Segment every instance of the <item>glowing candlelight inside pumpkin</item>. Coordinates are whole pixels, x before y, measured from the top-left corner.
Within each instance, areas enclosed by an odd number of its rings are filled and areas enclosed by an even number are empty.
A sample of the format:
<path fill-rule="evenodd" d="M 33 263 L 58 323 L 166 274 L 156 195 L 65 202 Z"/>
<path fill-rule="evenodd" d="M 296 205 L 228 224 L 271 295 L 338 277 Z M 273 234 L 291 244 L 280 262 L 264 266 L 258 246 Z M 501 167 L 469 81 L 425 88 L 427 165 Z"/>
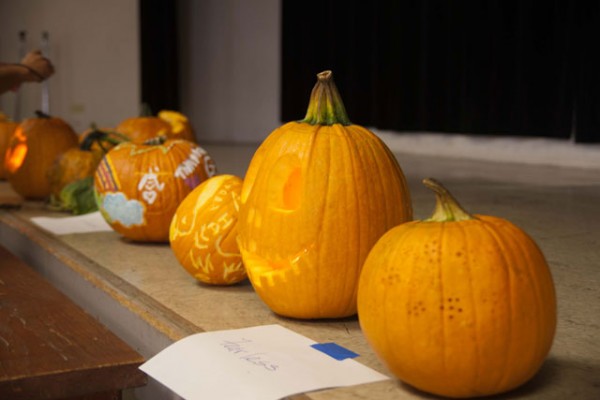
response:
<path fill-rule="evenodd" d="M 5 167 L 8 172 L 13 173 L 17 171 L 21 166 L 25 159 L 28 149 L 26 142 L 27 142 L 27 138 L 24 134 L 22 129 L 19 125 L 15 131 L 12 140 L 18 142 L 14 147 L 8 149 L 6 153 L 5 163 Z"/>

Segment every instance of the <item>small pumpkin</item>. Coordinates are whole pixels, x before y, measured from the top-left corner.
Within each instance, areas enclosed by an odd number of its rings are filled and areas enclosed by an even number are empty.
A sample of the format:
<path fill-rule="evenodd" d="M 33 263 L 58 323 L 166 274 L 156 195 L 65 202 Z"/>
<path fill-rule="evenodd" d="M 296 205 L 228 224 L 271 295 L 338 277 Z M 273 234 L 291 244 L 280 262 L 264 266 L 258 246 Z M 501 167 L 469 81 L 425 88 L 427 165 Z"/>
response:
<path fill-rule="evenodd" d="M 549 268 L 543 254 L 531 237 L 509 221 L 498 217 L 468 214 L 441 184 L 430 178 L 423 182 L 436 193 L 437 203 L 432 218 L 405 223 L 388 231 L 373 247 L 365 263 L 360 280 L 358 296 L 358 312 L 360 325 L 367 340 L 376 353 L 399 379 L 423 391 L 449 397 L 471 397 L 491 395 L 508 391 L 528 381 L 540 368 L 551 347 L 556 327 L 556 301 L 554 285 Z"/>
<path fill-rule="evenodd" d="M 196 142 L 195 134 L 191 124 L 189 120 L 185 115 L 180 112 L 172 110 L 162 110 L 156 115 L 161 119 L 167 122 L 171 125 L 171 138 L 178 138 Z"/>
<path fill-rule="evenodd" d="M 25 119 L 17 127 L 9 142 L 4 161 L 4 165 L 7 172 L 7 178 L 14 190 L 20 195 L 29 199 L 43 199 L 50 195 L 51 187 L 46 173 L 57 157 L 69 149 L 77 147 L 78 143 L 78 136 L 68 123 L 57 117 L 52 117 L 37 111 L 37 117 Z"/>
<path fill-rule="evenodd" d="M 194 134 L 190 123 L 185 115 L 176 111 L 166 110 L 161 110 L 157 116 L 153 115 L 147 106 L 144 104 L 141 116 L 127 118 L 119 123 L 115 129 L 115 131 L 127 136 L 132 141 L 136 143 L 141 143 L 153 138 L 163 136 L 174 139 L 183 139 L 196 142 Z"/>
<path fill-rule="evenodd" d="M 372 132 L 349 121 L 330 71 L 321 72 L 312 93 L 305 120 L 288 123 L 273 131 L 259 147 L 250 162 L 242 188 L 238 238 L 244 264 L 250 280 L 259 296 L 276 314 L 303 319 L 347 317 L 356 313 L 356 296 L 359 276 L 364 261 L 372 245 L 388 229 L 413 218 L 408 187 L 398 162 L 386 145 Z"/>
<path fill-rule="evenodd" d="M 97 166 L 104 155 L 107 151 L 119 142 L 118 139 L 106 131 L 102 131 L 95 129 L 85 133 L 85 137 L 79 141 L 79 147 L 74 147 L 69 149 L 57 157 L 48 171 L 48 177 L 51 188 L 51 197 L 57 197 L 66 185 L 80 179 L 94 175 Z"/>
<path fill-rule="evenodd" d="M 215 163 L 205 150 L 196 144 L 186 140 L 158 138 L 143 144 L 124 142 L 111 149 L 102 159 L 96 170 L 94 181 L 98 207 L 107 222 L 121 235 L 134 241 L 149 242 L 168 242 L 171 219 L 180 203 L 196 186 L 216 173 Z"/>
<path fill-rule="evenodd" d="M 242 179 L 233 175 L 224 174 L 214 176 L 205 181 L 195 188 L 180 204 L 172 220 L 170 228 L 170 245 L 176 257 L 185 270 L 200 282 L 215 285 L 231 285 L 246 279 L 246 274 L 237 243 L 237 221 L 239 210 L 239 200 L 242 184 Z"/>
<path fill-rule="evenodd" d="M 0 161 L 3 161 L 10 139 L 18 125 L 17 123 L 11 120 L 4 114 L 0 112 L 0 157 L 1 155 Z M 4 162 L 0 162 L 0 179 L 6 179 L 7 175 L 6 170 L 4 166 Z"/>

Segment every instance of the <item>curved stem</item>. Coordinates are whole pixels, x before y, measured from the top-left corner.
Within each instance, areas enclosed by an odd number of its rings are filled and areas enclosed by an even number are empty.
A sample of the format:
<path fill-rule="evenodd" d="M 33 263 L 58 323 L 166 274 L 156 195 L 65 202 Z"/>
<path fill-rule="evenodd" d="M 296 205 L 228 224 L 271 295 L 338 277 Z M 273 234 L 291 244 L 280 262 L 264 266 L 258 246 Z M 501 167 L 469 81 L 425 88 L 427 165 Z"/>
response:
<path fill-rule="evenodd" d="M 434 191 L 436 198 L 436 205 L 433 214 L 427 221 L 444 222 L 469 220 L 475 218 L 465 210 L 445 187 L 438 181 L 432 178 L 426 178 L 422 181 L 425 186 Z"/>
<path fill-rule="evenodd" d="M 312 91 L 307 111 L 305 118 L 301 122 L 307 123 L 313 125 L 332 125 L 336 124 L 349 125 L 352 124 L 348 118 L 342 99 L 333 80 L 333 75 L 331 71 L 327 70 L 317 74 L 317 82 Z"/>

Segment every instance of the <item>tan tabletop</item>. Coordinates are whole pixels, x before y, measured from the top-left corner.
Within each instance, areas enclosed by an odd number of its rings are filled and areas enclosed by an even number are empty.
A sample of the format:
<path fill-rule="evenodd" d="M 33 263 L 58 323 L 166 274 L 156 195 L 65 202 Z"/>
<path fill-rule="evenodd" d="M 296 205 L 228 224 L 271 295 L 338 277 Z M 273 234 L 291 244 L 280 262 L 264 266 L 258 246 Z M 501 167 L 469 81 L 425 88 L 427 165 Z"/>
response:
<path fill-rule="evenodd" d="M 135 244 L 122 239 L 115 231 L 56 236 L 42 230 L 29 221 L 35 215 L 65 215 L 48 211 L 41 202 L 25 202 L 20 210 L 0 210 L 0 243 L 38 267 L 54 283 L 146 357 L 152 356 L 171 342 L 196 332 L 238 328 L 267 324 L 280 324 L 318 342 L 334 342 L 359 354 L 355 360 L 386 374 L 390 374 L 365 342 L 356 318 L 320 321 L 297 321 L 276 316 L 262 303 L 248 282 L 229 287 L 210 287 L 198 283 L 179 266 L 167 244 Z M 535 239 L 548 259 L 557 287 L 559 323 L 554 345 L 547 361 L 533 380 L 519 389 L 499 398 L 556 399 L 600 399 L 600 253 L 600 174 L 594 171 L 547 167 L 513 166 L 445 159 L 398 155 L 412 191 L 416 218 L 427 217 L 433 209 L 434 197 L 418 183 L 423 177 L 432 176 L 442 180 L 468 210 L 482 214 L 501 216 L 520 226 Z M 427 399 L 433 397 L 416 391 L 394 379 L 383 382 L 328 390 L 302 395 L 312 399 Z M 244 174 L 241 169 L 250 153 L 232 154 L 236 149 L 215 147 L 208 149 L 217 161 L 231 159 L 238 163 L 219 169 L 224 173 Z"/>

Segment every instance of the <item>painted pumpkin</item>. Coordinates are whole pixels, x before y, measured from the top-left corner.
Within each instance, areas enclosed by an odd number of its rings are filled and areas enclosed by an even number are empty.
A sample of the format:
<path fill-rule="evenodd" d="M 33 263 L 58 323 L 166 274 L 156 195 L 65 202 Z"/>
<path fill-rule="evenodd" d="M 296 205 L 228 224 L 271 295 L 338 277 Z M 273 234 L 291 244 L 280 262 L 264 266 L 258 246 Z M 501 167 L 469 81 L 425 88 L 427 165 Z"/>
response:
<path fill-rule="evenodd" d="M 94 181 L 98 207 L 104 217 L 114 230 L 133 241 L 150 242 L 168 242 L 171 219 L 180 203 L 196 186 L 215 174 L 215 164 L 206 151 L 199 146 L 189 141 L 176 139 L 176 140 L 157 140 L 142 144 L 124 142 L 111 149 L 103 158 L 96 170 Z"/>
<path fill-rule="evenodd" d="M 388 229 L 412 218 L 412 211 L 407 184 L 398 162 L 383 142 L 369 130 L 350 123 L 329 70 L 318 74 L 318 81 L 313 90 L 305 119 L 299 122 L 290 122 L 273 131 L 258 148 L 251 161 L 244 180 L 238 225 L 240 249 L 249 278 L 259 296 L 275 313 L 289 317 L 305 319 L 346 317 L 356 313 L 356 295 L 360 271 L 370 248 Z"/>
<path fill-rule="evenodd" d="M 399 379 L 423 391 L 450 397 L 477 397 L 506 392 L 526 382 L 538 371 L 552 345 L 556 324 L 556 302 L 554 285 L 546 260 L 535 242 L 522 230 L 505 219 L 482 215 L 469 215 L 438 182 L 428 179 L 423 182 L 437 193 L 436 210 L 430 219 L 406 223 L 390 230 L 376 243 L 366 260 L 359 284 L 358 311 L 360 325 L 368 341 L 376 353 Z"/>
<path fill-rule="evenodd" d="M 193 190 L 180 204 L 172 220 L 170 228 L 170 245 L 180 264 L 194 277 L 200 282 L 216 285 L 230 285 L 246 279 L 246 274 L 237 243 L 237 222 L 239 210 L 239 199 L 243 180 L 233 175 L 217 175 L 205 181 Z"/>
<path fill-rule="evenodd" d="M 4 114 L 0 112 L 0 157 L 1 155 L 0 161 L 3 161 L 10 139 L 18 125 L 16 122 L 12 121 Z M 4 162 L 0 162 L 0 179 L 6 179 L 7 175 L 6 170 L 4 166 Z"/>
<path fill-rule="evenodd" d="M 8 180 L 15 191 L 22 196 L 29 199 L 43 199 L 50 195 L 51 188 L 47 173 L 57 157 L 68 150 L 77 147 L 78 137 L 70 125 L 60 118 L 53 117 L 38 113 L 37 117 L 26 119 L 19 124 L 9 142 L 4 161 Z"/>

